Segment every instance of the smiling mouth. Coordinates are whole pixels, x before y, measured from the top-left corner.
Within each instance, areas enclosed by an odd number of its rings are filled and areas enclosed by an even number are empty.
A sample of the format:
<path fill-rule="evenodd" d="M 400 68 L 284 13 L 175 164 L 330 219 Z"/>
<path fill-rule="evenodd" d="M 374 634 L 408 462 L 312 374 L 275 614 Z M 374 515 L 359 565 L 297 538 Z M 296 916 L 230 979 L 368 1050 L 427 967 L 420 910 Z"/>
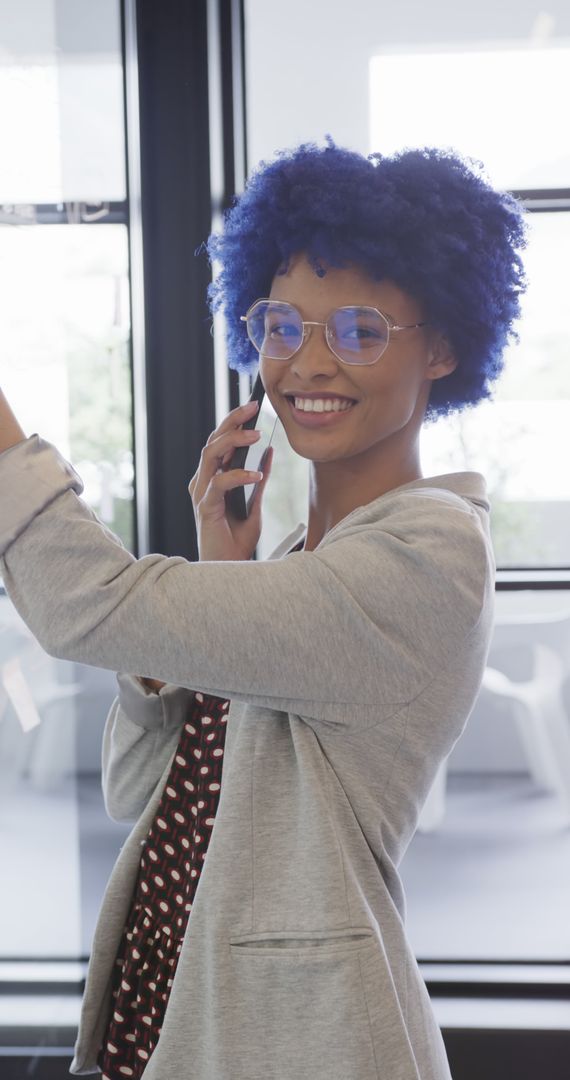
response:
<path fill-rule="evenodd" d="M 356 402 L 346 398 L 335 397 L 311 398 L 299 397 L 292 395 L 285 395 L 288 401 L 293 405 L 296 410 L 308 413 L 335 413 L 348 411 Z"/>

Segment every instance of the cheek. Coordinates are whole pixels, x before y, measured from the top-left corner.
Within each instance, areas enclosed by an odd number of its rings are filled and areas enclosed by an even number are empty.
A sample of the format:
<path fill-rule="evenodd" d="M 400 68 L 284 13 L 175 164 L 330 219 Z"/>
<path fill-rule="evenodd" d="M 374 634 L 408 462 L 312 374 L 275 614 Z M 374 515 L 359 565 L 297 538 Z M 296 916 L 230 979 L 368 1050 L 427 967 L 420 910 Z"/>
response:
<path fill-rule="evenodd" d="M 400 356 L 397 360 L 375 373 L 375 377 L 368 386 L 368 392 L 371 397 L 387 402 L 392 401 L 396 404 L 408 404 L 416 401 L 424 380 L 416 358 L 412 358 L 407 362 L 405 356 Z"/>
<path fill-rule="evenodd" d="M 373 403 L 375 407 L 379 407 L 385 411 L 391 407 L 398 407 L 406 402 L 411 393 L 411 381 L 403 371 L 392 367 L 375 372 L 375 377 L 369 380 L 367 385 L 363 387 L 365 399 Z"/>
<path fill-rule="evenodd" d="M 272 405 L 275 406 L 276 400 L 278 394 L 277 387 L 284 371 L 282 367 L 276 367 L 275 362 L 264 358 L 260 358 L 259 371 L 267 396 Z"/>
<path fill-rule="evenodd" d="M 272 364 L 260 355 L 259 366 L 259 373 L 267 393 L 274 381 L 272 374 Z"/>
<path fill-rule="evenodd" d="M 362 434 L 390 434 L 404 426 L 411 420 L 416 409 L 421 392 L 422 381 L 418 376 L 417 368 L 403 368 L 378 373 L 378 378 L 367 386 L 364 395 L 367 417 L 362 426 Z"/>

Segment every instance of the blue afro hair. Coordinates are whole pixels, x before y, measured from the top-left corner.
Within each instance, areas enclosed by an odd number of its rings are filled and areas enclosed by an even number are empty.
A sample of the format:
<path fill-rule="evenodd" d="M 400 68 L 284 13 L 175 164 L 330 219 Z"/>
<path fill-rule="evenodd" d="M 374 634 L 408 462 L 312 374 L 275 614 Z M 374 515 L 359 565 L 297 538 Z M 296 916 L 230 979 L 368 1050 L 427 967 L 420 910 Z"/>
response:
<path fill-rule="evenodd" d="M 259 359 L 240 318 L 257 298 L 269 295 L 274 275 L 286 272 L 290 256 L 303 251 L 320 277 L 326 272 L 320 261 L 339 268 L 354 263 L 374 280 L 389 279 L 424 305 L 427 319 L 448 337 L 459 364 L 452 374 L 434 382 L 425 418 L 430 419 L 463 409 L 491 396 L 491 385 L 503 369 L 503 352 L 509 339 L 519 340 L 512 324 L 520 314 L 520 297 L 527 285 L 519 249 L 526 247 L 526 223 L 521 205 L 511 195 L 495 191 L 483 177 L 481 164 L 452 152 L 429 147 L 404 150 L 389 157 L 374 153 L 367 157 L 335 145 L 328 135 L 325 148 L 309 142 L 277 153 L 273 161 L 259 163 L 244 191 L 225 214 L 223 233 L 211 235 L 206 245 L 210 259 L 220 262 L 219 274 L 207 291 L 211 312 L 224 311 L 231 368 L 250 371 Z"/>

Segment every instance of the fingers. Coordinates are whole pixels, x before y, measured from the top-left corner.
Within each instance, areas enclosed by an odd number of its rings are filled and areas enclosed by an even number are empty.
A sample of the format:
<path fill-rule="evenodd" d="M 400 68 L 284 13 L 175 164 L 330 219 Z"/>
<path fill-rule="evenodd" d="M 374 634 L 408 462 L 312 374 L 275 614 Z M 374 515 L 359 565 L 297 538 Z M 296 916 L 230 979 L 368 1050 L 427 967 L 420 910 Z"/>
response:
<path fill-rule="evenodd" d="M 259 440 L 261 433 L 258 429 L 244 429 L 238 428 L 222 434 L 205 446 L 202 452 L 203 460 L 207 462 L 217 462 L 218 467 L 230 460 L 234 450 L 241 446 L 251 446 Z"/>
<path fill-rule="evenodd" d="M 244 404 L 231 411 L 211 434 L 206 443 L 208 447 L 217 437 L 228 431 L 233 430 L 252 418 L 257 413 L 259 406 L 257 401 L 253 401 Z"/>
<path fill-rule="evenodd" d="M 260 462 L 259 466 L 262 477 L 261 481 L 257 483 L 256 491 L 251 503 L 250 514 L 254 514 L 260 509 L 264 491 L 270 476 L 274 452 L 273 447 L 269 446 L 265 452 Z"/>
<path fill-rule="evenodd" d="M 203 448 L 198 468 L 188 487 L 189 492 L 195 501 L 199 501 L 204 494 L 211 480 L 219 470 L 229 464 L 235 450 L 239 447 L 247 447 L 255 444 L 261 436 L 260 432 L 256 430 L 234 428 L 229 431 L 218 435 Z"/>
<path fill-rule="evenodd" d="M 273 449 L 268 447 L 261 460 L 259 468 L 262 478 L 255 483 L 254 491 L 247 502 L 247 518 L 241 526 L 251 542 L 253 551 L 258 542 L 261 531 L 262 515 L 262 505 L 265 489 L 271 473 L 271 467 L 273 459 Z"/>
<path fill-rule="evenodd" d="M 202 451 L 198 467 L 188 486 L 195 510 L 206 497 L 213 478 L 228 466 L 235 450 L 240 447 L 247 447 L 255 444 L 260 439 L 260 433 L 253 427 L 259 407 L 258 401 L 251 401 L 232 410 L 210 435 Z M 232 470 L 232 478 L 228 483 L 226 491 L 245 482 L 238 478 L 244 470 Z M 243 427 L 249 421 L 250 427 Z M 247 478 L 246 483 L 253 482 Z M 211 497 L 208 501 L 211 506 Z"/>
<path fill-rule="evenodd" d="M 243 469 L 236 469 L 226 472 L 219 472 L 211 480 L 209 487 L 213 492 L 226 494 L 224 493 L 228 491 L 240 486 L 248 485 L 258 483 L 263 479 L 263 472 Z"/>
<path fill-rule="evenodd" d="M 237 469 L 226 472 L 219 471 L 211 480 L 200 502 L 200 515 L 203 520 L 217 520 L 219 515 L 226 516 L 225 494 L 229 491 L 241 486 L 259 483 L 262 479 L 262 473 L 243 469 Z"/>

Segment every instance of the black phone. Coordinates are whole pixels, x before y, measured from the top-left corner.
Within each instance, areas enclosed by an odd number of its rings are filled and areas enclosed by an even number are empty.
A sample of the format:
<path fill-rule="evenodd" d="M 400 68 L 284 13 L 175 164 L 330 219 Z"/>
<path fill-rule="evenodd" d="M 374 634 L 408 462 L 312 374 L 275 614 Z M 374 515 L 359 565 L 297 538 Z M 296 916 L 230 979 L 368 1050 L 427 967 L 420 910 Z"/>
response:
<path fill-rule="evenodd" d="M 263 445 L 263 438 L 251 446 L 245 446 L 236 448 L 229 463 L 226 467 L 228 471 L 232 469 L 245 469 L 253 471 L 259 471 L 262 460 L 271 443 L 272 434 L 268 445 Z M 244 485 L 227 492 L 225 498 L 227 506 L 231 514 L 240 520 L 245 520 L 248 516 L 253 498 L 257 489 L 257 484 L 253 484 L 251 493 L 247 497 L 245 488 L 251 485 Z M 253 429 L 258 424 L 261 413 L 261 406 L 265 393 L 261 377 L 258 373 L 249 400 L 258 402 L 259 407 L 252 417 L 242 425 L 242 429 Z"/>

